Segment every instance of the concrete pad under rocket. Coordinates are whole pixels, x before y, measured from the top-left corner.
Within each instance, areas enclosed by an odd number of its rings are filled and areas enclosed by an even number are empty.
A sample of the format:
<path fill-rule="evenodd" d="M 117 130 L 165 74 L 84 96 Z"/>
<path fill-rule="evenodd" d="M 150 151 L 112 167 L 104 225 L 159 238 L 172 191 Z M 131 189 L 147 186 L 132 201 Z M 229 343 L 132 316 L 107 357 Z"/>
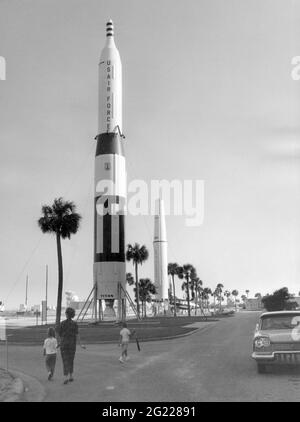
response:
<path fill-rule="evenodd" d="M 156 203 L 156 213 L 154 221 L 154 239 L 153 243 L 154 251 L 154 281 L 156 285 L 157 289 L 157 293 L 156 297 L 164 302 L 166 308 L 168 301 L 168 288 L 169 284 L 168 279 L 168 265 L 167 242 L 167 238 L 165 218 L 164 203 L 162 199 L 158 199 Z"/>
<path fill-rule="evenodd" d="M 124 137 L 122 133 L 122 66 L 120 56 L 114 41 L 114 27 L 111 20 L 106 25 L 106 43 L 102 51 L 99 64 L 99 111 L 98 120 L 99 124 L 95 161 L 95 197 L 94 246 L 94 284 L 96 288 L 97 299 L 117 299 L 119 282 L 126 289 L 125 244 L 125 220 L 126 190 L 126 169 L 124 147 Z"/>

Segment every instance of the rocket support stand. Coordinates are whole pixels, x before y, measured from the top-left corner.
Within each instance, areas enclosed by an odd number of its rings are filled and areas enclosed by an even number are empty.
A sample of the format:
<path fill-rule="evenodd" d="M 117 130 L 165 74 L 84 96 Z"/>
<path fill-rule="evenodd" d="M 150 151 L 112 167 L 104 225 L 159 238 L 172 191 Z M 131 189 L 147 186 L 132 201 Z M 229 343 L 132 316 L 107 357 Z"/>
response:
<path fill-rule="evenodd" d="M 97 310 L 97 285 L 95 282 L 94 287 L 94 299 L 93 297 L 94 303 L 94 319 L 95 319 L 94 321 L 96 324 L 97 320 L 98 313 Z M 99 307 L 99 321 L 100 319 L 100 305 Z"/>

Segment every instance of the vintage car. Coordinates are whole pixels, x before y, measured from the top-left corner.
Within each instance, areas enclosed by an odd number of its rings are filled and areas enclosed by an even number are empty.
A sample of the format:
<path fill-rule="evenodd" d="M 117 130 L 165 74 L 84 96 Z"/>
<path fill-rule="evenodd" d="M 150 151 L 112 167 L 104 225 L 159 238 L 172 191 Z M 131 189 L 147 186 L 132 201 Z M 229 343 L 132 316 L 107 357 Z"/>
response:
<path fill-rule="evenodd" d="M 258 373 L 264 373 L 269 365 L 288 364 L 300 364 L 300 311 L 278 311 L 276 312 L 266 312 L 261 314 L 254 334 L 252 358 L 256 360 L 257 364 Z"/>

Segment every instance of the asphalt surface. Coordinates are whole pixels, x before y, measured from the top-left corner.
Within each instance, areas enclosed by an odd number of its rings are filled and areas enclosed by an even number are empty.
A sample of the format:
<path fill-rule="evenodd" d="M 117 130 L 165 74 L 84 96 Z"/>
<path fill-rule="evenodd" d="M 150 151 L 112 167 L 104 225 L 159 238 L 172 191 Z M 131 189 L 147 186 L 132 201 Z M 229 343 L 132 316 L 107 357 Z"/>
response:
<path fill-rule="evenodd" d="M 75 364 L 75 382 L 62 386 L 62 363 L 59 355 L 54 381 L 46 381 L 46 373 L 41 349 L 36 346 L 11 346 L 9 361 L 10 367 L 23 372 L 38 379 L 45 388 L 45 401 L 77 401 L 106 402 L 110 401 L 133 402 L 152 402 L 233 401 L 300 401 L 300 371 L 296 367 L 275 369 L 266 374 L 257 374 L 255 362 L 251 359 L 252 337 L 259 313 L 240 313 L 235 316 L 211 323 L 190 335 L 178 339 L 141 343 L 142 350 L 138 352 L 135 343 L 131 343 L 129 349 L 130 360 L 124 364 L 118 362 L 120 350 L 117 345 L 107 344 L 89 345 L 86 351 L 78 348 Z"/>

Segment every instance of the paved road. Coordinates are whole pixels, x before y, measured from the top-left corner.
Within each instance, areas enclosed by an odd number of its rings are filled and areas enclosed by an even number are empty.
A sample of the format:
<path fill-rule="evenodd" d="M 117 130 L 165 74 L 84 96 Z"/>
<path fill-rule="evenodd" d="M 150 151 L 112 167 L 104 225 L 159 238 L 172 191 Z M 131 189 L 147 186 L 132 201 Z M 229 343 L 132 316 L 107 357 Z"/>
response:
<path fill-rule="evenodd" d="M 131 360 L 123 365 L 118 362 L 119 348 L 113 345 L 92 345 L 85 351 L 79 348 L 76 357 L 76 378 L 73 384 L 62 385 L 62 372 L 61 359 L 58 360 L 55 379 L 51 382 L 45 381 L 46 375 L 43 366 L 43 360 L 39 347 L 15 346 L 11 348 L 10 365 L 19 370 L 37 378 L 46 388 L 46 401 L 136 401 L 180 401 L 184 402 L 197 401 L 300 401 L 300 371 L 294 368 L 289 369 L 283 368 L 261 375 L 257 374 L 255 362 L 250 358 L 252 337 L 258 313 L 241 313 L 233 317 L 221 320 L 189 336 L 175 340 L 143 343 L 140 354 L 134 344 L 130 345 Z"/>

